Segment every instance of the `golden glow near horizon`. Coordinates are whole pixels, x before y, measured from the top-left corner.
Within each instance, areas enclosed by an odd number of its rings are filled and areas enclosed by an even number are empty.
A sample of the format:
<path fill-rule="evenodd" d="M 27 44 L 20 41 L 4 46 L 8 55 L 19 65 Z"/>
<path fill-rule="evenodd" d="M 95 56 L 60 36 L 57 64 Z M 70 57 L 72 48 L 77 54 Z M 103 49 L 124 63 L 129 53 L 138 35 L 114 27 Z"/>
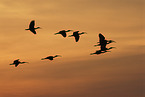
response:
<path fill-rule="evenodd" d="M 144 74 L 144 62 L 145 54 L 144 50 L 145 46 L 144 17 L 144 0 L 13 0 L 15 1 L 7 0 L 1 0 L 0 3 L 0 42 L 1 46 L 0 51 L 1 54 L 0 61 L 1 66 L 0 71 L 1 78 L 0 83 L 0 97 L 71 97 L 143 97 L 144 85 L 143 81 L 144 79 L 141 74 Z M 101 33 L 108 39 L 114 40 L 117 42 L 107 45 L 110 47 L 117 47 L 110 52 L 100 55 L 91 55 L 89 54 L 100 48 L 92 46 L 98 42 L 98 34 Z M 73 37 L 68 37 L 64 38 L 60 35 L 55 35 L 53 34 L 63 29 L 77 30 L 89 33 L 81 35 L 79 42 L 76 43 Z M 35 26 L 39 26 L 43 29 L 38 29 L 36 35 L 29 31 L 24 30 L 28 27 L 31 20 L 37 21 Z M 14 59 L 18 59 L 22 60 L 30 63 L 20 65 L 16 68 L 9 65 Z M 51 55 L 55 55 L 57 54 L 62 55 L 62 57 L 57 58 L 52 61 L 46 60 L 41 61 L 41 58 Z M 68 36 L 72 34 L 72 32 L 68 32 Z"/>

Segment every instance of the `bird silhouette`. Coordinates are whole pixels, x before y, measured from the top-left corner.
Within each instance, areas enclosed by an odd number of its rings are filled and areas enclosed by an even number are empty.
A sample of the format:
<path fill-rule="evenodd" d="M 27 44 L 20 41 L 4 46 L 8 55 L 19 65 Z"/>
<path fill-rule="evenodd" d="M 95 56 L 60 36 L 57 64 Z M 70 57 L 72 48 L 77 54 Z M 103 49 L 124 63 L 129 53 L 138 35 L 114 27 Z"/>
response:
<path fill-rule="evenodd" d="M 50 56 L 40 59 L 43 60 L 48 59 L 52 61 L 55 57 L 62 57 L 60 55 L 56 55 L 54 56 Z"/>
<path fill-rule="evenodd" d="M 89 54 L 92 55 L 97 54 L 98 55 L 102 53 L 106 53 L 100 50 L 96 50 L 96 52 Z"/>
<path fill-rule="evenodd" d="M 32 20 L 29 25 L 29 28 L 24 30 L 29 30 L 34 34 L 36 34 L 36 31 L 34 30 L 39 29 L 41 28 L 39 27 L 35 28 L 34 25 L 35 27 L 35 22 L 36 21 Z"/>
<path fill-rule="evenodd" d="M 101 40 L 100 45 L 100 50 L 98 50 L 94 53 L 89 54 L 91 55 L 96 54 L 98 55 L 102 53 L 110 52 L 111 51 L 107 51 L 110 49 L 106 48 L 107 42 L 106 40 Z"/>
<path fill-rule="evenodd" d="M 106 40 L 104 36 L 100 33 L 99 34 L 99 42 L 96 42 L 99 44 L 93 46 L 100 46 L 101 44 L 105 44 L 102 42 L 106 42 L 106 45 L 111 43 L 116 41 L 110 40 Z"/>
<path fill-rule="evenodd" d="M 99 44 L 96 46 L 100 46 L 100 50 L 98 50 L 95 52 L 90 54 L 90 55 L 97 54 L 98 55 L 102 53 L 110 52 L 112 52 L 108 50 L 112 49 L 116 47 L 111 47 L 107 48 L 106 45 L 109 44 L 110 41 L 110 43 L 114 41 L 110 40 L 109 39 L 109 43 L 107 39 L 106 41 L 105 38 L 102 34 L 99 34 Z"/>
<path fill-rule="evenodd" d="M 8 64 L 11 65 L 15 65 L 16 68 L 19 64 L 29 63 L 27 62 L 20 62 L 18 58 L 17 60 L 14 60 L 12 64 Z"/>
<path fill-rule="evenodd" d="M 86 32 L 78 33 L 80 31 L 76 31 L 72 33 L 74 34 L 69 36 L 70 37 L 74 36 L 75 37 L 75 41 L 78 42 L 81 34 L 88 34 Z"/>
<path fill-rule="evenodd" d="M 97 54 L 97 55 L 108 52 L 112 52 L 108 50 L 112 49 L 116 47 L 104 48 L 102 46 L 101 50 L 96 50 L 96 52 L 92 53 L 89 54 L 92 55 Z"/>
<path fill-rule="evenodd" d="M 64 37 L 68 36 L 67 35 L 66 32 L 69 32 L 73 30 L 62 30 L 60 31 L 59 32 L 54 34 L 55 35 L 60 34 Z"/>

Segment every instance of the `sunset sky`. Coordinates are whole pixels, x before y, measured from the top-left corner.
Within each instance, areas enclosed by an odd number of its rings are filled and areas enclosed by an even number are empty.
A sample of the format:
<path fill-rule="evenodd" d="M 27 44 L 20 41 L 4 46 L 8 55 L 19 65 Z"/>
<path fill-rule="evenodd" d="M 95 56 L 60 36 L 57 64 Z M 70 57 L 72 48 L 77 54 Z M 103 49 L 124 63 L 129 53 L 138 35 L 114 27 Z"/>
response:
<path fill-rule="evenodd" d="M 0 52 L 1 56 L 0 57 L 0 97 L 145 97 L 145 22 L 145 0 L 0 0 L 0 45 L 1 43 Z M 117 47 L 109 52 L 99 55 L 89 55 L 99 49 L 99 47 L 93 47 L 99 41 L 98 34 L 101 33 L 108 39 L 116 40 L 116 43 L 109 44 L 107 47 Z M 69 30 L 88 32 L 85 34 L 81 35 L 79 42 L 76 43 L 73 37 L 68 37 L 64 38 L 60 35 L 53 35 L 57 32 L 64 29 Z M 33 20 L 37 21 L 35 27 L 39 26 L 43 29 L 38 29 L 36 35 L 25 29 L 29 27 L 29 23 Z M 30 63 L 19 65 L 17 68 L 9 65 L 16 59 L 20 59 L 20 61 L 25 61 Z M 51 55 L 55 55 L 58 54 L 62 56 L 54 59 L 53 61 L 47 60 L 42 60 L 40 59 Z M 69 36 L 74 32 L 68 32 Z"/>

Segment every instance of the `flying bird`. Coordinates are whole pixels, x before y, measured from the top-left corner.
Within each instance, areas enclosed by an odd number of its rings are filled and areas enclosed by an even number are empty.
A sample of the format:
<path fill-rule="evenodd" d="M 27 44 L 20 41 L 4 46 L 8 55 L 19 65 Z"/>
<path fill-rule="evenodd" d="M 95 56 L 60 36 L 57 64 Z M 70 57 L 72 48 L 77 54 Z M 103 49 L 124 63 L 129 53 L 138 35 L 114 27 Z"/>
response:
<path fill-rule="evenodd" d="M 60 55 L 56 55 L 54 56 L 50 56 L 40 59 L 43 60 L 48 59 L 52 61 L 55 57 L 62 57 Z"/>
<path fill-rule="evenodd" d="M 75 41 L 78 42 L 81 34 L 88 34 L 86 32 L 78 33 L 80 31 L 76 31 L 72 33 L 74 34 L 69 36 L 70 37 L 74 36 L 75 37 Z"/>
<path fill-rule="evenodd" d="M 105 40 L 106 39 L 101 36 L 103 38 L 100 38 L 100 39 L 99 43 L 100 41 L 99 47 L 100 45 L 100 50 L 98 50 L 95 52 L 90 54 L 90 55 L 97 54 L 98 55 L 102 53 L 110 52 L 112 52 L 108 50 L 112 49 L 116 47 L 111 47 L 107 48 L 106 46 L 108 42 L 109 41 Z"/>
<path fill-rule="evenodd" d="M 98 55 L 102 53 L 109 52 L 111 51 L 107 51 L 110 49 L 106 48 L 107 42 L 106 40 L 102 41 L 104 40 L 101 40 L 100 45 L 100 50 L 98 50 L 94 53 L 89 54 L 91 55 L 96 54 Z"/>
<path fill-rule="evenodd" d="M 64 37 L 68 36 L 67 35 L 66 32 L 69 32 L 73 30 L 62 30 L 60 31 L 59 32 L 54 34 L 55 35 L 60 34 Z"/>
<path fill-rule="evenodd" d="M 27 62 L 20 62 L 18 58 L 17 60 L 14 60 L 12 64 L 8 64 L 11 65 L 15 65 L 16 68 L 19 64 L 29 63 Z"/>
<path fill-rule="evenodd" d="M 39 29 L 41 28 L 39 27 L 35 28 L 34 25 L 35 27 L 35 22 L 36 21 L 32 20 L 29 25 L 29 28 L 24 30 L 29 30 L 34 34 L 36 34 L 36 31 L 34 30 Z"/>
<path fill-rule="evenodd" d="M 102 53 L 106 53 L 104 52 L 103 52 L 100 50 L 96 50 L 96 52 L 89 54 L 92 55 L 97 54 L 98 55 Z"/>
<path fill-rule="evenodd" d="M 99 34 L 99 42 L 96 42 L 99 44 L 93 46 L 99 46 L 105 43 L 102 42 L 106 42 L 106 44 L 109 44 L 116 41 L 110 40 L 106 40 L 104 36 L 100 33 Z"/>
<path fill-rule="evenodd" d="M 92 53 L 89 54 L 92 55 L 97 54 L 97 55 L 108 52 L 112 52 L 108 50 L 112 49 L 116 47 L 111 47 L 109 48 L 101 48 L 101 50 L 96 50 L 96 52 Z"/>

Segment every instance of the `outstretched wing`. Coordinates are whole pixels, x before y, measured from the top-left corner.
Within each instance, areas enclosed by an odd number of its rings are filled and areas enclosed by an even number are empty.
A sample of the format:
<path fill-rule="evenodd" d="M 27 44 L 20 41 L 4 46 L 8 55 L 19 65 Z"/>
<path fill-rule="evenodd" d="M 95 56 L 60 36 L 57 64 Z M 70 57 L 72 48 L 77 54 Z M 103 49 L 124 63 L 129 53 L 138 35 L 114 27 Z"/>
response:
<path fill-rule="evenodd" d="M 100 32 L 99 37 L 100 42 L 101 41 L 104 41 L 105 39 L 105 38 Z"/>
<path fill-rule="evenodd" d="M 34 29 L 35 23 L 35 21 L 33 20 L 30 22 L 29 29 Z"/>

